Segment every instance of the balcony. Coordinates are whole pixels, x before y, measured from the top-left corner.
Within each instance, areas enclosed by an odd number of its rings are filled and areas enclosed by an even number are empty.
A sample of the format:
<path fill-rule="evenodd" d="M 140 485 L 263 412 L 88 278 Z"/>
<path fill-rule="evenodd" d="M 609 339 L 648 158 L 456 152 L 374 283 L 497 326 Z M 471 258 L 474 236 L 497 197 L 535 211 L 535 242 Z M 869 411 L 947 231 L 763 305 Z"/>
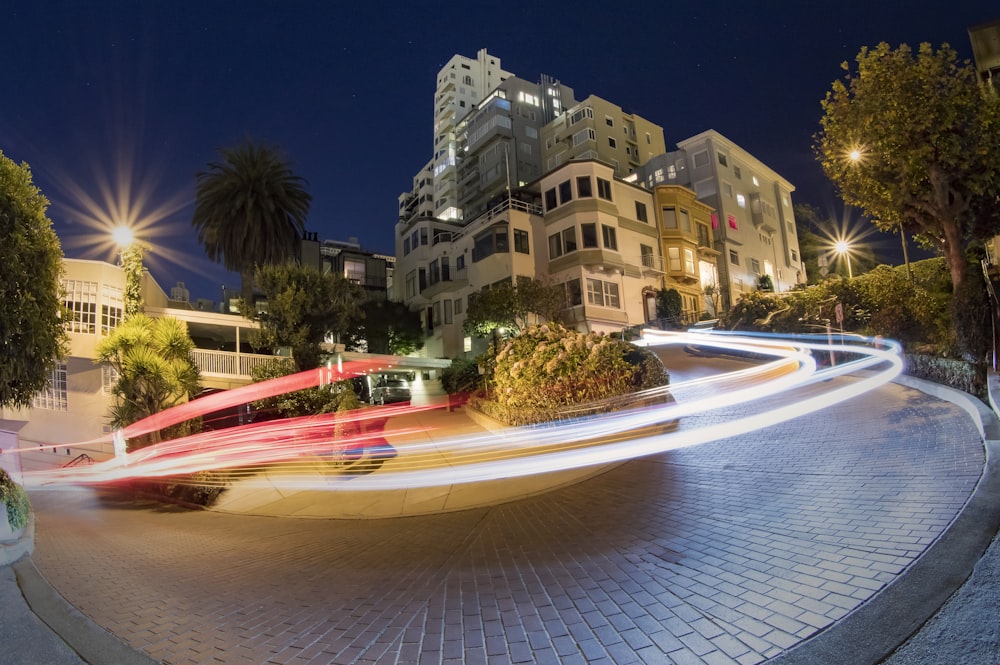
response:
<path fill-rule="evenodd" d="M 275 359 L 292 363 L 291 357 L 202 349 L 193 349 L 190 354 L 192 359 L 203 375 L 216 378 L 236 378 L 249 380 L 253 369 Z"/>

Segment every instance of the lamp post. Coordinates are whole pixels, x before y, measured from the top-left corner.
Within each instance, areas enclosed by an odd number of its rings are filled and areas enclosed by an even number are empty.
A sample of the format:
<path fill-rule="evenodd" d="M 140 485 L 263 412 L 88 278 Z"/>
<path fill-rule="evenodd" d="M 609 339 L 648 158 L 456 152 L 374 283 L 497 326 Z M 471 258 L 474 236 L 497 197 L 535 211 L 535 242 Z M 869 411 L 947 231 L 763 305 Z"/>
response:
<path fill-rule="evenodd" d="M 124 318 L 128 319 L 137 314 L 144 312 L 144 305 L 142 295 L 142 276 L 144 271 L 142 262 L 143 250 L 142 244 L 136 241 L 132 232 L 127 226 L 122 225 L 117 227 L 112 231 L 112 235 L 120 251 L 120 265 L 125 272 L 124 307 Z"/>
<path fill-rule="evenodd" d="M 836 242 L 835 247 L 835 251 L 842 256 L 846 256 L 849 279 L 853 279 L 852 264 L 851 265 L 850 246 L 846 240 L 841 240 Z"/>

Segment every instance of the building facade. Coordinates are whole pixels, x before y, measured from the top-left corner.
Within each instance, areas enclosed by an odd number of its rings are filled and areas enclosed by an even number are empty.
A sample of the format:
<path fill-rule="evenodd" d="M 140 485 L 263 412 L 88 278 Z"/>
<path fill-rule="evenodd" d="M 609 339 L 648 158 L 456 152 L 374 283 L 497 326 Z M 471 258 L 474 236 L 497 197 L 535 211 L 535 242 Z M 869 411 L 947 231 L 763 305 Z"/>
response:
<path fill-rule="evenodd" d="M 698 200 L 714 210 L 711 225 L 714 247 L 718 254 L 718 286 L 719 306 L 726 311 L 744 295 L 756 289 L 762 275 L 770 276 L 775 292 L 787 290 L 806 282 L 805 269 L 800 256 L 791 197 L 795 187 L 741 147 L 714 130 L 709 130 L 677 143 L 680 150 L 655 157 L 637 171 L 635 181 L 651 189 L 662 184 L 682 185 L 693 190 Z"/>
<path fill-rule="evenodd" d="M 53 371 L 50 388 L 37 396 L 32 406 L 25 409 L 0 409 L 0 429 L 18 433 L 22 448 L 38 448 L 41 453 L 69 460 L 83 452 L 99 459 L 113 454 L 107 421 L 112 398 L 111 389 L 115 381 L 109 367 L 94 363 L 97 344 L 124 320 L 124 297 L 125 275 L 121 267 L 100 261 L 63 259 L 65 304 L 70 313 L 66 325 L 70 350 Z M 201 387 L 225 389 L 250 384 L 252 367 L 272 357 L 248 352 L 246 341 L 257 324 L 236 316 L 194 309 L 188 302 L 170 299 L 147 271 L 142 278 L 142 296 L 146 314 L 151 317 L 171 316 L 187 323 L 189 333 L 197 348 L 192 353 L 192 358 L 201 371 Z"/>

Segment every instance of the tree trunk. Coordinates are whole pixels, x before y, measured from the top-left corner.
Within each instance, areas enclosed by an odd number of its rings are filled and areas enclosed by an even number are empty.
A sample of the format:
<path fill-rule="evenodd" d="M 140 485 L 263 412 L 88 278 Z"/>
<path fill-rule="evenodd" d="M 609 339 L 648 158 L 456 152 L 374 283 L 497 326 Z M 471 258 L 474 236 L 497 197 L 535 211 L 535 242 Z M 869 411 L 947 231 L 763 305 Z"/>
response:
<path fill-rule="evenodd" d="M 940 221 L 944 237 L 943 249 L 952 280 L 953 293 L 957 293 L 963 282 L 967 271 L 967 263 L 960 230 L 957 224 L 950 219 Z"/>

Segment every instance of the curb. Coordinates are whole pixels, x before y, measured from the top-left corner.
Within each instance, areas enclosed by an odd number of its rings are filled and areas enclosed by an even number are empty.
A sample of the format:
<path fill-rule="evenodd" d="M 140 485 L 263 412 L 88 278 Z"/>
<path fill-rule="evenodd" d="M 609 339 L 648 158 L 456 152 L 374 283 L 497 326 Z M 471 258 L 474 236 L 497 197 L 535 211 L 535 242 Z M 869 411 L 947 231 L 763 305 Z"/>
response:
<path fill-rule="evenodd" d="M 29 556 L 11 565 L 19 587 L 32 612 L 88 664 L 93 665 L 159 665 L 160 662 L 133 648 L 119 638 L 98 625 L 63 598 L 45 579 L 37 569 Z"/>
<path fill-rule="evenodd" d="M 965 505 L 946 530 L 903 574 L 868 601 L 824 631 L 768 661 L 775 665 L 841 665 L 845 663 L 880 663 L 918 631 L 971 576 L 976 565 L 1000 529 L 1000 425 L 1000 420 L 987 406 L 963 392 L 914 377 L 900 375 L 894 382 L 952 403 L 966 411 L 983 436 L 986 459 L 981 477 Z"/>

